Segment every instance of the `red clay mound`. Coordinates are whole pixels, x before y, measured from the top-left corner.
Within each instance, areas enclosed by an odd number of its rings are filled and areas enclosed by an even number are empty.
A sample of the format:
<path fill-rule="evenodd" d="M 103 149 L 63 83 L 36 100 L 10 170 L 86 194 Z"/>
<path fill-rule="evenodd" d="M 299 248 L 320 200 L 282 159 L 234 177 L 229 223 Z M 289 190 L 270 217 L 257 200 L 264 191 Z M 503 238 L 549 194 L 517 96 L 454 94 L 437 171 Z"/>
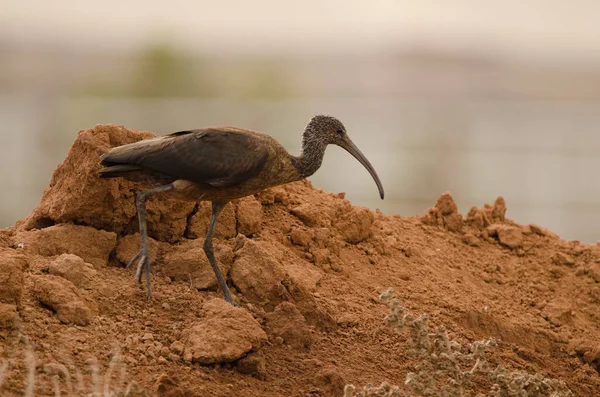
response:
<path fill-rule="evenodd" d="M 242 308 L 226 306 L 202 249 L 209 211 L 207 204 L 150 198 L 148 206 L 153 272 L 154 301 L 147 303 L 143 289 L 123 267 L 137 250 L 138 240 L 134 199 L 141 187 L 122 180 L 98 180 L 98 156 L 110 147 L 154 136 L 110 124 L 80 132 L 64 162 L 57 169 L 39 205 L 27 219 L 0 233 L 0 395 L 22 396 L 28 386 L 39 395 L 55 395 L 55 387 L 77 396 L 129 387 L 128 396 L 148 395 L 171 396 L 343 396 L 346 383 L 361 386 L 388 382 L 416 395 L 424 368 L 433 365 L 431 353 L 446 345 L 446 357 L 454 357 L 461 344 L 470 358 L 478 358 L 477 344 L 466 350 L 467 343 L 492 338 L 496 341 L 485 362 L 534 375 L 527 384 L 555 385 L 543 378 L 561 379 L 576 396 L 597 396 L 600 390 L 600 246 L 562 240 L 540 226 L 516 224 L 505 217 L 507 207 L 503 198 L 461 217 L 449 192 L 422 216 L 406 218 L 352 206 L 341 194 L 324 193 L 305 181 L 275 188 L 230 204 L 221 217 L 215 240 L 216 255 Z M 404 310 L 413 314 L 392 326 L 383 319 L 394 310 L 379 301 L 379 294 L 392 286 Z M 464 395 L 489 392 L 507 377 L 481 378 L 476 372 Z M 443 324 L 446 331 L 431 332 L 432 340 L 449 341 L 418 347 L 414 342 Z M 418 333 L 398 331 L 404 326 Z"/>

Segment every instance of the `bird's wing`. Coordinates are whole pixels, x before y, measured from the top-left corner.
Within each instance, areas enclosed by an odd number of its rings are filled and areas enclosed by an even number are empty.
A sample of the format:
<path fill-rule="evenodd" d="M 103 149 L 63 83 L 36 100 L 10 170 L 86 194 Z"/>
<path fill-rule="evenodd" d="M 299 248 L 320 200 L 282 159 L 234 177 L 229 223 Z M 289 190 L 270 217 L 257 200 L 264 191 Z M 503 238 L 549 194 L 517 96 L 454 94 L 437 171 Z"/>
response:
<path fill-rule="evenodd" d="M 260 135 L 242 130 L 216 127 L 197 130 L 183 131 L 157 138 L 137 142 L 133 144 L 115 148 L 102 156 L 101 161 L 102 165 L 130 164 L 153 170 L 160 173 L 198 183 L 221 187 L 235 185 L 255 176 L 262 170 L 268 158 L 269 151 L 265 141 Z"/>

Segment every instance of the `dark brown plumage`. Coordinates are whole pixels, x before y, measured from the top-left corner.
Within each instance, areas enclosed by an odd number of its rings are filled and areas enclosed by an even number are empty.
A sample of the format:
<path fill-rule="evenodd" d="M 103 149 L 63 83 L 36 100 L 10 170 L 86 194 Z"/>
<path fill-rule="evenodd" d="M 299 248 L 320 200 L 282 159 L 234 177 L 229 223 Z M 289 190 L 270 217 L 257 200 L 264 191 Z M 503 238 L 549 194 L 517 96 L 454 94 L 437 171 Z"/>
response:
<path fill-rule="evenodd" d="M 100 178 L 121 178 L 152 185 L 151 189 L 139 192 L 136 203 L 140 226 L 140 252 L 129 262 L 128 267 L 139 259 L 136 277 L 141 281 L 142 270 L 146 269 L 147 293 L 151 299 L 150 266 L 148 254 L 145 201 L 149 196 L 165 192 L 187 200 L 212 201 L 212 215 L 204 245 L 204 250 L 215 273 L 226 300 L 235 306 L 235 302 L 217 265 L 212 246 L 212 236 L 220 212 L 229 201 L 256 193 L 267 188 L 303 179 L 315 173 L 321 165 L 327 145 L 334 144 L 344 148 L 365 166 L 376 182 L 382 200 L 384 193 L 380 180 L 369 162 L 349 138 L 342 123 L 334 117 L 318 115 L 312 118 L 303 133 L 302 152 L 300 156 L 290 155 L 275 139 L 264 133 L 230 127 L 215 127 L 179 132 L 113 148 L 101 156 Z"/>

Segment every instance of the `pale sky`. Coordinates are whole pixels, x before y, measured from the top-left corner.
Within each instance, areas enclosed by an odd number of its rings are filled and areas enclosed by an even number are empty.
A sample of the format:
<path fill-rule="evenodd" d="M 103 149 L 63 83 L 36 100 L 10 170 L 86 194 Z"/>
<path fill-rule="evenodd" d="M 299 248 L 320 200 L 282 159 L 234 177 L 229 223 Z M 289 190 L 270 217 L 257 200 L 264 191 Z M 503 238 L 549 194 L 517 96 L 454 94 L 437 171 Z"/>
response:
<path fill-rule="evenodd" d="M 166 1 L 130 0 L 77 1 L 73 0 L 0 0 L 0 36 L 9 41 L 76 43 L 93 47 L 130 46 L 163 36 L 184 47 L 229 52 L 244 51 L 248 52 L 301 51 L 313 49 L 318 52 L 371 50 L 384 51 L 392 45 L 399 47 L 425 42 L 441 47 L 486 49 L 519 57 L 600 59 L 600 0 L 315 0 L 290 1 L 276 0 L 172 0 Z"/>

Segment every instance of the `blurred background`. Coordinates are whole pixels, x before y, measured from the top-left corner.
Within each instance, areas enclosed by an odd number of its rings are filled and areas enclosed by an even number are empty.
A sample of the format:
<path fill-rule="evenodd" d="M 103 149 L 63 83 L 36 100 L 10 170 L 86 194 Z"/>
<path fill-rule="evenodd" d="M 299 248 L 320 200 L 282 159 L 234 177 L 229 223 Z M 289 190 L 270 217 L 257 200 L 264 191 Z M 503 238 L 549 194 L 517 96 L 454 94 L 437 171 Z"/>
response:
<path fill-rule="evenodd" d="M 406 216 L 421 214 L 445 191 L 451 191 L 464 215 L 471 207 L 493 202 L 498 195 L 506 197 L 509 217 L 521 223 L 537 222 L 565 238 L 593 242 L 600 240 L 600 132 L 600 3 L 596 0 L 377 0 L 306 0 L 299 2 L 275 0 L 182 1 L 156 2 L 142 0 L 87 2 L 63 0 L 23 0 L 4 5 L 0 14 L 0 228 L 27 216 L 37 204 L 56 166 L 63 160 L 78 131 L 107 122 L 160 134 L 212 125 L 231 125 L 265 131 L 278 138 L 292 153 L 299 153 L 302 129 L 313 114 L 333 114 L 344 122 L 352 138 L 372 162 L 386 187 L 386 199 L 380 202 L 374 182 L 357 161 L 338 147 L 329 148 L 322 168 L 311 179 L 315 186 L 333 192 L 345 191 L 352 203 Z"/>

